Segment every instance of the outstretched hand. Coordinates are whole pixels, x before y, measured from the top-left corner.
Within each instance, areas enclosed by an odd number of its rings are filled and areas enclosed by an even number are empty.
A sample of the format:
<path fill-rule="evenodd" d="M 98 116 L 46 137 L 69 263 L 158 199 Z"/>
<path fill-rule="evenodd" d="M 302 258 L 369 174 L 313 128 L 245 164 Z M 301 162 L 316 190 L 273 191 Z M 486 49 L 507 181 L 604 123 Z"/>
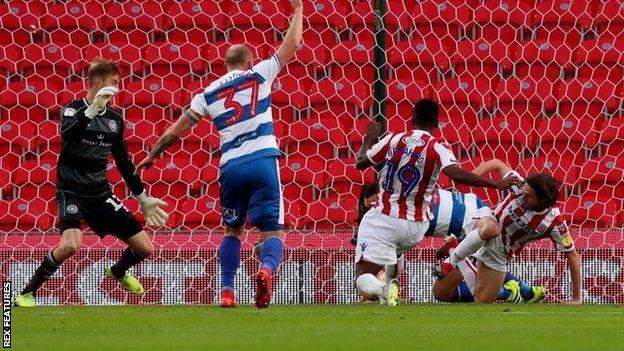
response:
<path fill-rule="evenodd" d="M 515 175 L 510 175 L 498 181 L 497 184 L 496 188 L 499 190 L 506 190 L 512 188 L 513 186 L 520 187 L 524 182 L 522 179 Z"/>

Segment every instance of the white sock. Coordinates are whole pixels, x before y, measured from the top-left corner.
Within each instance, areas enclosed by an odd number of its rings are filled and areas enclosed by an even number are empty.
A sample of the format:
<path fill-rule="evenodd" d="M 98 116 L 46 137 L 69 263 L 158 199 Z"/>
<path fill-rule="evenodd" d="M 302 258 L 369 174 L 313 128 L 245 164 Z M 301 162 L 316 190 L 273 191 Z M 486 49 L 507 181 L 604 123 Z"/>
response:
<path fill-rule="evenodd" d="M 462 260 L 457 264 L 457 268 L 459 269 L 462 274 L 467 285 L 471 293 L 474 295 L 475 290 L 477 281 L 477 270 L 472 263 L 468 260 Z"/>
<path fill-rule="evenodd" d="M 397 260 L 397 264 L 393 265 L 386 265 L 385 268 L 385 272 L 384 279 L 385 283 L 388 283 L 394 279 L 398 279 L 400 275 L 404 269 L 404 255 L 400 255 Z"/>
<path fill-rule="evenodd" d="M 368 295 L 372 296 L 383 297 L 383 288 L 385 284 L 378 279 L 374 275 L 367 273 L 359 276 L 356 280 L 356 286 L 359 292 Z"/>
<path fill-rule="evenodd" d="M 453 266 L 457 266 L 458 263 L 463 260 L 468 256 L 474 253 L 482 247 L 486 242 L 485 240 L 481 239 L 479 233 L 478 229 L 474 229 L 473 231 L 469 232 L 459 245 L 453 251 L 449 257 L 449 261 Z"/>

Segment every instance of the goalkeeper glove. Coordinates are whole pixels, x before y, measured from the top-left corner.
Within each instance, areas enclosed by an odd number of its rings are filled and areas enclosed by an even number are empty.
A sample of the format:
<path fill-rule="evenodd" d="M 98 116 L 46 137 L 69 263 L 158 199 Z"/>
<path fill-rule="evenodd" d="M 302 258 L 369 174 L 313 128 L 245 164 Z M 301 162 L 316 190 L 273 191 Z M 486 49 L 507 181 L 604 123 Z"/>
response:
<path fill-rule="evenodd" d="M 160 199 L 149 196 L 146 191 L 142 191 L 144 192 L 136 196 L 139 202 L 148 226 L 163 226 L 168 218 L 168 214 L 160 207 L 166 207 L 167 203 Z"/>
<path fill-rule="evenodd" d="M 85 110 L 85 114 L 88 118 L 92 119 L 99 113 L 104 110 L 108 102 L 119 90 L 118 88 L 111 86 L 107 86 L 100 89 L 96 94 L 91 105 Z"/>

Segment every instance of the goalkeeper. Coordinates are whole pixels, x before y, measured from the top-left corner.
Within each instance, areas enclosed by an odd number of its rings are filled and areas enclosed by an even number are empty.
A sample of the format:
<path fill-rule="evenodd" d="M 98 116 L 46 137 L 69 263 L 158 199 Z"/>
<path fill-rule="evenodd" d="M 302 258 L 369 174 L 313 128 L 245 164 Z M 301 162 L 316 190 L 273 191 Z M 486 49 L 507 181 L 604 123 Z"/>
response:
<path fill-rule="evenodd" d="M 84 221 L 100 238 L 110 233 L 128 244 L 117 263 L 105 269 L 105 275 L 121 282 L 126 290 L 134 294 L 141 294 L 145 291 L 138 279 L 129 273 L 128 269 L 151 255 L 154 249 L 152 243 L 138 221 L 112 192 L 107 179 L 107 161 L 111 153 L 123 178 L 140 204 L 148 226 L 163 226 L 168 215 L 161 207 L 167 206 L 165 201 L 148 196 L 140 178 L 134 174 L 135 167 L 129 157 L 124 138 L 124 120 L 119 112 L 107 107 L 108 102 L 118 91 L 120 72 L 117 63 L 98 58 L 93 61 L 88 72 L 88 90 L 85 98 L 72 101 L 61 110 L 60 127 L 62 147 L 57 166 L 58 177 L 56 198 L 59 214 L 61 237 L 60 244 L 47 254 L 22 292 L 15 302 L 17 306 L 31 307 L 35 305 L 34 296 L 43 283 L 53 275 L 64 261 L 76 253 L 81 243 L 81 221 Z"/>

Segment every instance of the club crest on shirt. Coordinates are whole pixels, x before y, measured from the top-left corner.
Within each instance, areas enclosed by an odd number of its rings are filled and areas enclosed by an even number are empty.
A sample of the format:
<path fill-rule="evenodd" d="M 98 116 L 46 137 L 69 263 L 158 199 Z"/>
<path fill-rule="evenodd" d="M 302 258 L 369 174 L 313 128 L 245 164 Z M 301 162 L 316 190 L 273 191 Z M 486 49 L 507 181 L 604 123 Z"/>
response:
<path fill-rule="evenodd" d="M 73 108 L 67 107 L 69 108 L 65 108 L 63 114 L 65 116 L 71 117 L 75 115 L 76 114 L 76 110 Z"/>
<path fill-rule="evenodd" d="M 411 136 L 403 138 L 403 142 L 409 147 L 419 147 L 424 145 L 425 143 L 425 141 L 419 138 Z"/>
<path fill-rule="evenodd" d="M 570 234 L 568 233 L 562 236 L 562 244 L 567 247 L 569 247 L 573 245 L 573 240 Z"/>
<path fill-rule="evenodd" d="M 78 209 L 76 205 L 72 204 L 70 204 L 66 209 L 67 213 L 74 214 L 78 213 Z"/>
<path fill-rule="evenodd" d="M 118 129 L 117 123 L 116 122 L 111 120 L 108 124 L 109 128 L 112 132 L 116 133 Z"/>

